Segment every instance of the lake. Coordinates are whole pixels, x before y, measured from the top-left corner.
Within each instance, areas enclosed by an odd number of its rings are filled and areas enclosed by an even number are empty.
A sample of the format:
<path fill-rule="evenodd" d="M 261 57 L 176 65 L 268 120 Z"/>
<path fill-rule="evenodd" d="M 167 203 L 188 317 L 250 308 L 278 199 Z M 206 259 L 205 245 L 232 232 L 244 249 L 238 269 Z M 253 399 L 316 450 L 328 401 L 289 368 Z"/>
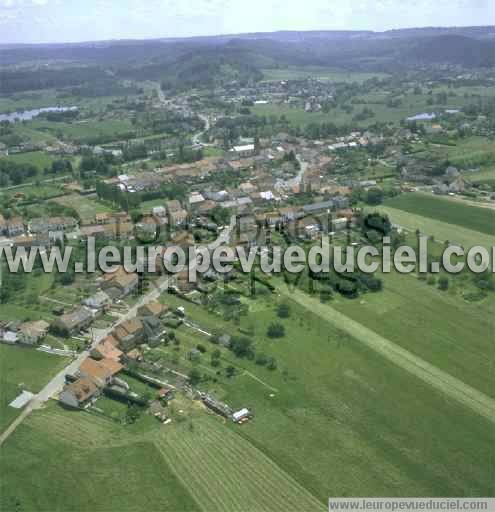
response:
<path fill-rule="evenodd" d="M 78 107 L 74 106 L 69 107 L 48 107 L 29 110 L 21 111 L 5 114 L 0 114 L 0 122 L 5 121 L 11 122 L 22 121 L 27 121 L 31 120 L 36 117 L 42 113 L 49 112 L 62 112 L 78 110 Z"/>

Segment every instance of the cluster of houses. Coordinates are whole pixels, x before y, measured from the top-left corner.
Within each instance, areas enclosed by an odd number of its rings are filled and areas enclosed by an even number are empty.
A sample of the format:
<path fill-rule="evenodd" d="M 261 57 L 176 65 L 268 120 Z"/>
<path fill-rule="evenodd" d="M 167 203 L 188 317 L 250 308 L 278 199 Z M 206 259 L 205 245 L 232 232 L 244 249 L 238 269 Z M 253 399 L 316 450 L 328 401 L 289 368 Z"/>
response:
<path fill-rule="evenodd" d="M 22 322 L 16 321 L 0 322 L 0 339 L 3 343 L 12 344 L 20 344 L 28 346 L 32 346 L 39 345 L 43 340 L 47 334 L 50 326 L 49 323 L 43 320 L 38 320 L 36 321 L 30 321 Z"/>
<path fill-rule="evenodd" d="M 57 241 L 63 241 L 65 235 L 77 229 L 78 225 L 78 219 L 68 216 L 61 216 L 37 218 L 26 220 L 19 216 L 6 219 L 0 214 L 0 244 L 3 245 L 30 247 L 37 246 L 49 246 Z"/>
<path fill-rule="evenodd" d="M 90 355 L 84 360 L 75 376 L 69 376 L 69 381 L 59 396 L 60 401 L 64 404 L 71 407 L 82 408 L 93 402 L 107 386 L 112 386 L 114 392 L 119 392 L 119 388 L 125 388 L 121 390 L 124 395 L 129 390 L 127 384 L 115 376 L 125 367 L 128 361 L 139 361 L 141 357 L 141 345 L 153 346 L 159 342 L 165 333 L 163 326 L 162 319 L 168 312 L 168 307 L 156 301 L 152 301 L 139 308 L 138 315 L 134 318 L 126 320 L 117 325 L 110 334 L 101 340 L 93 349 Z"/>

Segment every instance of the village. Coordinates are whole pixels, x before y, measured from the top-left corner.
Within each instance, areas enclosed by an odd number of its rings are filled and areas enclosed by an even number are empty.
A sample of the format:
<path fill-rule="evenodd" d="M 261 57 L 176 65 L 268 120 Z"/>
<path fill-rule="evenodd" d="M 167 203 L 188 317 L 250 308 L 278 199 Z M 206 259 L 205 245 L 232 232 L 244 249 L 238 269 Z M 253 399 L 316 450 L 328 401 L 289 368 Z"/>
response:
<path fill-rule="evenodd" d="M 220 60 L 206 40 L 197 46 L 184 42 L 121 42 L 58 50 L 69 59 L 7 66 L 0 98 L 0 457 L 10 469 L 0 485 L 0 508 L 7 510 L 184 510 L 323 510 L 329 495 L 429 495 L 484 495 L 493 490 L 490 470 L 494 409 L 490 349 L 495 283 L 489 271 L 452 274 L 434 265 L 448 249 L 494 246 L 495 174 L 495 75 L 491 67 L 464 68 L 448 61 L 438 66 L 397 64 L 392 70 L 378 57 L 348 61 L 349 52 L 337 50 L 340 67 L 296 64 L 307 58 L 304 40 L 311 39 L 319 51 L 342 44 L 344 32 L 329 44 L 317 34 L 288 34 L 280 55 L 272 57 L 272 43 L 256 39 L 229 42 Z M 305 262 L 297 272 L 275 271 L 275 253 L 295 246 L 305 256 L 317 248 L 339 249 L 342 260 L 350 261 L 361 248 L 375 248 L 378 261 L 387 249 L 418 248 L 426 238 L 427 272 L 376 271 L 314 270 Z M 221 247 L 236 254 L 227 272 L 190 257 L 205 248 L 211 260 Z M 44 262 L 59 251 L 71 250 L 66 270 L 44 271 Z M 173 273 L 165 263 L 168 249 L 181 248 L 187 256 L 183 269 Z M 34 254 L 29 270 L 8 271 L 16 254 Z M 116 255 L 111 270 L 92 257 L 107 250 Z M 85 58 L 77 68 L 78 52 L 103 55 L 94 66 Z M 294 63 L 283 62 L 292 45 L 302 45 Z M 237 250 L 255 255 L 247 272 Z M 360 33 L 349 45 L 361 44 L 367 36 Z"/>

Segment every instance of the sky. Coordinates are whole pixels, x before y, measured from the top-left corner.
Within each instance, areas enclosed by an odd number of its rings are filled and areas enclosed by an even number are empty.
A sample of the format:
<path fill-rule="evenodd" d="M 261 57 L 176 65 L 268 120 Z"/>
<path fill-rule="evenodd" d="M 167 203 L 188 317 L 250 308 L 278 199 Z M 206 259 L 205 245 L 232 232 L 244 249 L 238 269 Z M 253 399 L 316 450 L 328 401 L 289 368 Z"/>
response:
<path fill-rule="evenodd" d="M 37 43 L 91 41 L 114 39 L 138 39 L 260 32 L 280 30 L 373 30 L 380 31 L 395 28 L 437 26 L 495 25 L 495 0 L 240 0 L 0 0 L 0 43 Z"/>

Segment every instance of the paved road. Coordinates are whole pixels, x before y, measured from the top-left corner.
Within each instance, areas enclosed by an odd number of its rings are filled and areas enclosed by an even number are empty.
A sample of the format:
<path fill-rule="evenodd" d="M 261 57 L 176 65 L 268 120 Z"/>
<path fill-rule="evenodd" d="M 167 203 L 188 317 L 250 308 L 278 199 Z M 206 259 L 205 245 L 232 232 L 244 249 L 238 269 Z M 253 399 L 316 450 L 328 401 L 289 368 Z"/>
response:
<path fill-rule="evenodd" d="M 280 293 L 285 295 L 313 313 L 328 321 L 337 327 L 393 363 L 419 378 L 447 396 L 466 406 L 495 424 L 495 400 L 408 351 L 340 312 L 329 305 L 324 304 L 298 289 L 290 290 L 285 284 L 281 284 L 276 288 Z"/>
<path fill-rule="evenodd" d="M 93 329 L 93 339 L 89 348 L 83 351 L 62 370 L 50 380 L 50 381 L 26 406 L 22 412 L 16 419 L 0 436 L 0 447 L 7 439 L 32 411 L 39 408 L 53 396 L 59 393 L 63 388 L 65 384 L 65 376 L 68 374 L 75 374 L 79 369 L 82 362 L 98 344 L 103 339 L 111 333 L 115 327 L 122 323 L 135 317 L 139 308 L 145 304 L 158 299 L 163 292 L 167 290 L 172 283 L 175 277 L 163 277 L 152 284 L 153 288 L 145 295 L 123 315 L 112 326 L 105 329 Z M 229 241 L 231 232 L 235 226 L 235 216 L 232 216 L 229 226 L 225 228 L 216 240 L 208 245 L 209 250 L 213 250 Z"/>

